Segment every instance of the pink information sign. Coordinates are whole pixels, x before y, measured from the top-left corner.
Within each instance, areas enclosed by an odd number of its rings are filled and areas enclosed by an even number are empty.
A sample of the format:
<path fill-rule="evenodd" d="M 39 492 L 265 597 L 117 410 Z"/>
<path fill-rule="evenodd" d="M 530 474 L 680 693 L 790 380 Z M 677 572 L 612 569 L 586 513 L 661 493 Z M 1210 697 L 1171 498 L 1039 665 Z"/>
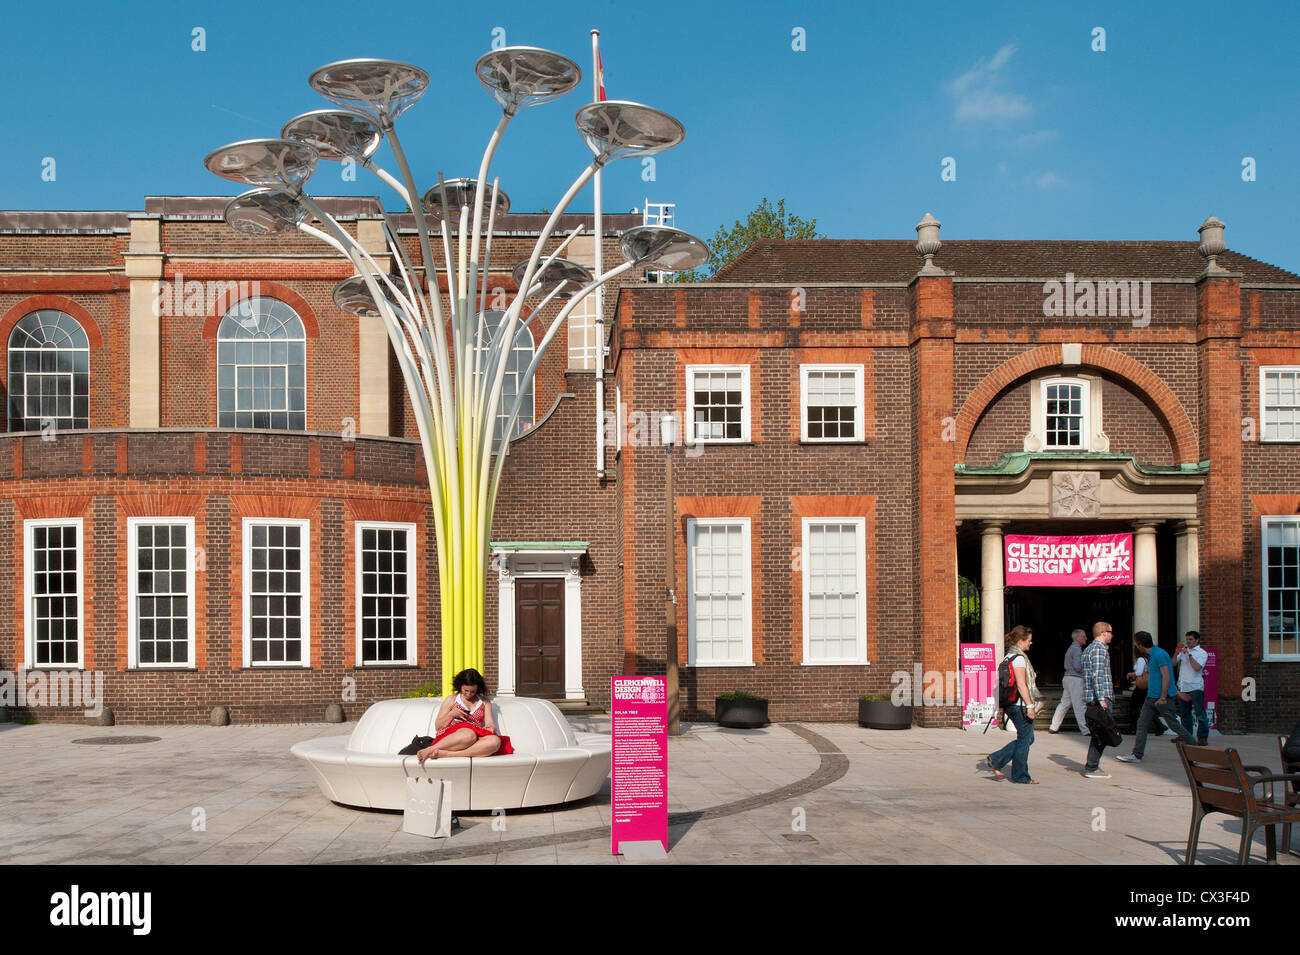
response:
<path fill-rule="evenodd" d="M 1006 586 L 1071 587 L 1127 585 L 1133 584 L 1133 535 L 1129 533 L 1103 535 L 1075 536 L 1041 536 L 1009 535 L 1005 536 Z"/>
<path fill-rule="evenodd" d="M 1217 657 L 1215 650 L 1208 650 L 1206 663 L 1203 668 L 1205 702 L 1210 729 L 1217 729 L 1218 676 Z M 1200 732 L 1199 727 L 1195 732 Z"/>
<path fill-rule="evenodd" d="M 612 762 L 611 854 L 625 853 L 627 844 L 659 843 L 667 852 L 667 707 L 666 678 L 661 676 L 614 676 L 612 680 Z"/>
<path fill-rule="evenodd" d="M 962 717 L 963 727 L 984 727 L 991 721 L 997 710 L 997 661 L 995 655 L 996 647 L 992 644 L 967 644 L 960 645 L 963 694 L 962 698 L 963 706 Z"/>

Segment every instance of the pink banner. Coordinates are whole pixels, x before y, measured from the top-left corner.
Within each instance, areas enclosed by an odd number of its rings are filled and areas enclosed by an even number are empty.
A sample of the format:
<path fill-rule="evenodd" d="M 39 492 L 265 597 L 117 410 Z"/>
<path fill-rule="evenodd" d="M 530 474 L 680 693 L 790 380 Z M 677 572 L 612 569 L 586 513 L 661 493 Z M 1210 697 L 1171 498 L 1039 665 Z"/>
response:
<path fill-rule="evenodd" d="M 1007 535 L 1005 541 L 1006 586 L 1075 587 L 1133 584 L 1133 535 L 1129 533 L 1104 535 L 1076 536 L 1041 536 Z"/>
<path fill-rule="evenodd" d="M 612 761 L 611 854 L 620 854 L 620 844 L 632 842 L 659 842 L 667 852 L 667 717 L 666 678 L 661 676 L 613 676 L 612 681 Z"/>
<path fill-rule="evenodd" d="M 1215 650 L 1208 650 L 1206 663 L 1203 668 L 1205 702 L 1210 729 L 1217 730 L 1218 675 L 1217 656 Z M 1198 727 L 1196 732 L 1200 732 Z"/>
<path fill-rule="evenodd" d="M 961 644 L 961 660 L 963 696 L 962 727 L 973 726 L 981 728 L 989 723 L 997 711 L 997 663 L 994 644 Z"/>

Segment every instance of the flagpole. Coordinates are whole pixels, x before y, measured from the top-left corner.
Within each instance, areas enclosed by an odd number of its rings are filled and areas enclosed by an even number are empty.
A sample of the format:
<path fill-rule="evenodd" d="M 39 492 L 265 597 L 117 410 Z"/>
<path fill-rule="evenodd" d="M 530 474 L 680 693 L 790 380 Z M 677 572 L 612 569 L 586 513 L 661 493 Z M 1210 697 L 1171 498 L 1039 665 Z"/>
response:
<path fill-rule="evenodd" d="M 596 313 L 594 325 L 596 341 L 595 373 L 596 395 L 595 423 L 596 439 L 596 475 L 598 482 L 605 478 L 604 398 L 604 365 L 605 361 L 604 334 L 604 290 L 603 285 L 596 292 Z M 601 170 L 597 170 L 594 176 L 594 264 L 596 275 L 603 275 L 602 180 Z M 603 78 L 599 47 L 599 31 L 592 28 L 592 60 L 593 102 L 603 100 Z"/>

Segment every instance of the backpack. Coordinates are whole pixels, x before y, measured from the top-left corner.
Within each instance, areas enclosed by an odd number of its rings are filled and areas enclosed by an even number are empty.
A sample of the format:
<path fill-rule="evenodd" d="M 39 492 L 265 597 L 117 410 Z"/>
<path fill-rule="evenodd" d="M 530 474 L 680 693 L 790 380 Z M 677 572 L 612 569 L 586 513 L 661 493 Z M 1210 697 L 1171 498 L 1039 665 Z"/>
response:
<path fill-rule="evenodd" d="M 998 671 L 999 683 L 999 707 L 1005 709 L 1020 702 L 1018 686 L 1016 681 L 1012 664 L 1013 659 L 1021 654 L 1015 652 L 1009 652 L 999 665 Z"/>

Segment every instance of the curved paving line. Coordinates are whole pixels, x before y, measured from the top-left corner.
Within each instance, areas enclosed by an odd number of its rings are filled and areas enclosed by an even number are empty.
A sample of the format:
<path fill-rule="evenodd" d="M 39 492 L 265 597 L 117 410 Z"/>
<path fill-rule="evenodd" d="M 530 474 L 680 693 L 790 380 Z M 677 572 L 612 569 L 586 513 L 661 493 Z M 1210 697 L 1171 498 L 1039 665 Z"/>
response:
<path fill-rule="evenodd" d="M 720 818 L 778 803 L 820 789 L 842 778 L 848 771 L 848 758 L 837 746 L 824 737 L 799 724 L 781 724 L 788 730 L 811 744 L 820 759 L 817 769 L 803 779 L 771 791 L 701 810 L 669 813 L 668 827 L 691 825 L 698 821 Z M 383 865 L 428 863 L 441 860 L 460 859 L 604 839 L 609 837 L 609 826 L 596 826 L 568 832 L 500 841 L 495 843 L 375 856 L 324 863 L 334 865 Z"/>

